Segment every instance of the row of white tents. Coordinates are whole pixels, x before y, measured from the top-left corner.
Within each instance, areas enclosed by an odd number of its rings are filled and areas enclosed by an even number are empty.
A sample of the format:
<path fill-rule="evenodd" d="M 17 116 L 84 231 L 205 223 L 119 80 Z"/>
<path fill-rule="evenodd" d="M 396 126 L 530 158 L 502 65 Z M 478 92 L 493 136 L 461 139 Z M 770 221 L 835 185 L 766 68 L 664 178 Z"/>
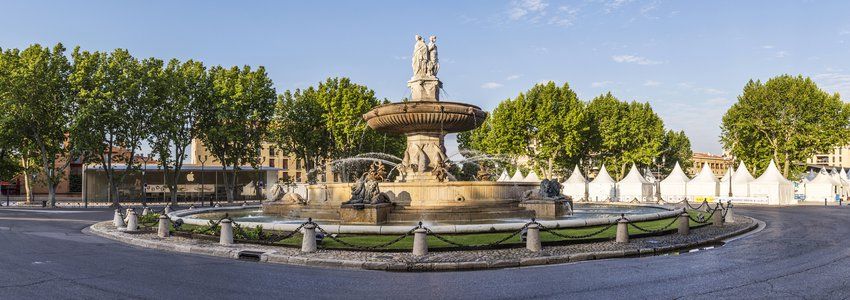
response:
<path fill-rule="evenodd" d="M 812 202 L 835 201 L 836 197 L 847 197 L 850 193 L 850 180 L 846 171 L 843 168 L 840 172 L 834 169 L 830 172 L 827 172 L 826 169 L 822 169 L 816 174 L 810 171 L 801 181 L 799 193 L 805 194 L 805 201 Z"/>
<path fill-rule="evenodd" d="M 614 180 L 603 165 L 593 181 L 588 181 L 576 167 L 569 178 L 563 182 L 563 193 L 575 199 L 586 199 L 592 201 L 653 201 L 658 195 L 668 203 L 685 199 L 693 201 L 703 198 L 729 196 L 730 182 L 733 200 L 741 202 L 749 202 L 776 205 L 796 204 L 794 197 L 794 185 L 783 176 L 772 160 L 765 172 L 756 179 L 752 176 L 743 162 L 734 171 L 730 168 L 719 181 L 708 166 L 704 164 L 700 172 L 692 179 L 688 177 L 677 163 L 669 175 L 659 182 L 649 173 L 644 177 L 634 164 L 628 173 L 619 181 Z M 497 181 L 512 181 L 533 182 L 527 178 L 533 176 L 534 181 L 541 180 L 532 172 L 525 177 L 518 173 L 508 179 L 506 172 Z M 814 193 L 824 179 L 816 177 L 810 182 L 815 182 L 811 189 Z M 846 190 L 850 191 L 850 179 L 848 185 Z"/>

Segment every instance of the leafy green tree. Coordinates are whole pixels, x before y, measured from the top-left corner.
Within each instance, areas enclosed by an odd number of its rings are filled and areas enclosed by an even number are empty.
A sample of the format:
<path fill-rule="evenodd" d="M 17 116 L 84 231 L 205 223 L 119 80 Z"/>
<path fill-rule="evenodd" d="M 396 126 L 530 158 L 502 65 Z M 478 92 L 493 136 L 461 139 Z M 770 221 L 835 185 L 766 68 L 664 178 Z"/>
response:
<path fill-rule="evenodd" d="M 738 101 L 724 115 L 721 128 L 721 143 L 737 158 L 753 165 L 755 170 L 763 170 L 771 159 L 775 160 L 783 170 L 784 176 L 788 177 L 794 164 L 802 162 L 812 155 L 846 143 L 850 126 L 850 110 L 837 93 L 831 95 L 820 89 L 809 77 L 781 75 L 764 82 L 750 80 L 743 89 L 743 93 L 738 97 Z"/>
<path fill-rule="evenodd" d="M 559 88 L 553 81 L 546 84 L 537 84 L 528 91 L 519 95 L 515 98 L 506 100 L 500 103 L 489 118 L 479 129 L 459 134 L 458 139 L 461 148 L 483 151 L 492 154 L 505 155 L 515 162 L 525 159 L 529 161 L 530 166 L 551 178 L 558 171 L 562 172 L 579 161 L 582 155 L 590 124 L 584 105 L 566 83 Z"/>
<path fill-rule="evenodd" d="M 350 157 L 361 153 L 372 152 L 381 152 L 397 156 L 401 155 L 405 146 L 405 139 L 400 136 L 386 134 L 377 132 L 368 127 L 362 116 L 376 106 L 390 102 L 385 99 L 381 101 L 376 98 L 373 91 L 365 86 L 354 83 L 348 78 L 341 78 L 329 78 L 315 88 L 316 101 L 321 105 L 324 111 L 322 117 L 325 121 L 325 127 L 330 136 L 332 143 L 329 149 L 330 157 L 335 159 Z M 346 179 L 351 170 L 344 168 L 339 170 Z"/>
<path fill-rule="evenodd" d="M 677 131 L 669 130 L 665 133 L 661 148 L 660 162 L 656 161 L 656 163 L 662 163 L 661 168 L 662 174 L 669 174 L 674 167 L 677 161 L 683 169 L 687 170 L 691 168 L 693 164 L 692 159 L 693 153 L 689 138 L 685 135 L 684 131 Z"/>
<path fill-rule="evenodd" d="M 72 54 L 74 62 L 73 71 L 69 79 L 79 105 L 77 129 L 80 147 L 90 153 L 91 162 L 100 164 L 106 175 L 109 185 L 108 197 L 113 206 L 120 206 L 120 201 L 117 188 L 127 175 L 137 170 L 139 166 L 135 158 L 143 142 L 149 135 L 149 123 L 151 119 L 152 105 L 162 95 L 158 95 L 157 77 L 163 66 L 163 61 L 151 58 L 140 62 L 124 49 L 116 49 L 110 53 L 82 51 L 77 47 Z M 124 164 L 125 170 L 120 170 L 120 164 Z"/>
<path fill-rule="evenodd" d="M 71 161 L 79 157 L 79 153 L 76 149 L 74 129 L 77 110 L 68 80 L 71 70 L 71 66 L 65 54 L 66 50 L 62 44 L 57 44 L 51 49 L 36 44 L 22 51 L 14 49 L 4 51 L 0 57 L 0 105 L 3 109 L 0 127 L 4 129 L 6 139 L 19 139 L 17 146 L 24 162 L 34 160 L 39 166 L 40 180 L 44 182 L 49 192 L 49 204 L 55 208 L 56 189 Z"/>
<path fill-rule="evenodd" d="M 209 75 L 212 81 L 213 91 L 209 104 L 205 106 L 198 121 L 199 136 L 214 158 L 221 162 L 224 171 L 231 175 L 224 177 L 228 203 L 235 199 L 235 186 L 237 171 L 244 165 L 259 167 L 258 155 L 268 131 L 275 105 L 276 93 L 271 80 L 262 66 L 253 71 L 249 66 L 225 68 L 217 66 L 209 69 Z"/>
<path fill-rule="evenodd" d="M 643 166 L 650 166 L 659 154 L 664 134 L 663 122 L 654 112 L 648 103 L 633 102 L 629 103 L 620 101 L 609 92 L 593 99 L 588 105 L 588 111 L 592 121 L 588 148 L 595 152 L 596 162 L 603 163 L 609 166 L 619 166 L 619 168 L 609 168 L 617 179 L 625 174 L 627 165 L 633 163 Z"/>
<path fill-rule="evenodd" d="M 305 90 L 286 91 L 278 97 L 273 120 L 271 124 L 269 140 L 273 142 L 283 151 L 295 154 L 296 158 L 304 161 L 306 170 L 320 169 L 319 163 L 329 158 L 330 150 L 334 142 L 328 138 L 330 135 L 326 126 L 325 111 L 321 104 L 317 99 L 317 90 L 311 87 Z M 316 182 L 317 172 L 308 172 L 308 182 Z"/>
<path fill-rule="evenodd" d="M 154 74 L 157 88 L 153 101 L 151 119 L 149 123 L 150 132 L 149 143 L 158 160 L 170 192 L 172 205 L 177 205 L 177 182 L 184 162 L 187 158 L 187 150 L 193 139 L 197 138 L 200 130 L 197 124 L 199 117 L 212 97 L 212 82 L 203 63 L 190 60 L 182 63 L 173 58 L 161 72 Z"/>

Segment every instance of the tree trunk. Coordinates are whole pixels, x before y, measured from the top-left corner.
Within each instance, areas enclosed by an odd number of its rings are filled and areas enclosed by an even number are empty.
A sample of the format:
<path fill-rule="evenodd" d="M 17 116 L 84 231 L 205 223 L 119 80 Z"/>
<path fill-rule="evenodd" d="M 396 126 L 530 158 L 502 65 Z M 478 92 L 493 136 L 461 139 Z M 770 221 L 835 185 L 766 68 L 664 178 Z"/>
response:
<path fill-rule="evenodd" d="M 227 201 L 228 203 L 232 203 L 235 199 L 235 189 L 236 177 L 236 173 L 235 166 L 234 168 L 231 172 L 231 176 L 227 176 L 227 172 L 225 172 L 225 177 L 224 175 L 225 182 Z"/>
<path fill-rule="evenodd" d="M 56 206 L 56 188 L 57 184 L 50 183 L 48 184 L 49 196 L 49 203 L 51 208 L 55 208 Z"/>
<path fill-rule="evenodd" d="M 24 182 L 25 196 L 25 201 L 28 205 L 32 203 L 33 193 L 29 178 L 30 176 L 29 172 L 25 169 L 23 173 Z"/>
<path fill-rule="evenodd" d="M 787 179 L 789 175 L 790 167 L 790 160 L 789 160 L 786 155 L 786 159 L 784 161 L 783 172 L 783 176 Z"/>
<path fill-rule="evenodd" d="M 553 172 L 554 157 L 550 157 L 548 160 L 548 164 L 546 178 L 549 179 L 554 179 Z"/>

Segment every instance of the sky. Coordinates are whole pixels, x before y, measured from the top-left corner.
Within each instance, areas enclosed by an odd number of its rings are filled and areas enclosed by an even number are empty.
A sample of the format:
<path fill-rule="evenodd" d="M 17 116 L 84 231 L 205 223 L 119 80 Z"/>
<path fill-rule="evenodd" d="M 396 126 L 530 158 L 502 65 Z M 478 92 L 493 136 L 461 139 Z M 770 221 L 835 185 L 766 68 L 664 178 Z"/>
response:
<path fill-rule="evenodd" d="M 610 91 L 621 100 L 649 102 L 669 129 L 686 131 L 694 151 L 720 153 L 719 128 L 723 114 L 735 102 L 746 82 L 786 74 L 809 76 L 828 92 L 840 92 L 845 102 L 850 99 L 850 1 L 664 1 L 598 0 L 570 1 L 538 0 L 489 1 L 216 1 L 0 1 L 0 48 L 23 48 L 35 43 L 46 45 L 61 42 L 70 49 L 77 45 L 86 50 L 128 49 L 137 57 L 196 59 L 208 65 L 238 65 L 265 66 L 278 92 L 314 85 L 328 77 L 345 76 L 376 91 L 378 97 L 398 101 L 410 94 L 405 82 L 412 76 L 410 60 L 415 34 L 438 36 L 441 66 L 439 76 L 445 88 L 444 100 L 467 102 L 491 111 L 500 102 L 545 81 L 567 82 L 583 101 Z M 446 139 L 449 155 L 457 151 L 453 135 Z"/>

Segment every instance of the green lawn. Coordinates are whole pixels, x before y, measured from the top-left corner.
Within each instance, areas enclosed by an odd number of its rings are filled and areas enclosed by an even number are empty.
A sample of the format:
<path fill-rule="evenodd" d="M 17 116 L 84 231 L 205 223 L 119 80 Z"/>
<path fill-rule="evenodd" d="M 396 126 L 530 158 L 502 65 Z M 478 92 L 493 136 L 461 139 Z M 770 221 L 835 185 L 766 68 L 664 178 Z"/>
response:
<path fill-rule="evenodd" d="M 491 244 L 510 235 L 514 232 L 498 232 L 496 233 L 456 234 L 441 235 L 446 239 L 459 244 L 470 246 Z M 336 237 L 342 241 L 359 246 L 371 246 L 383 244 L 395 239 L 401 235 L 367 235 L 343 234 Z M 563 242 L 567 243 L 574 242 L 578 243 L 589 240 L 612 239 L 616 236 L 616 226 L 613 226 L 597 234 L 586 238 L 572 238 L 566 239 L 556 236 L 549 232 L 541 231 L 541 241 L 546 242 Z M 555 231 L 563 235 L 576 236 L 586 235 L 598 231 L 608 225 L 581 228 L 559 229 Z M 397 242 L 381 249 L 388 250 L 412 250 L 413 238 L 412 234 Z M 635 223 L 641 227 L 648 230 L 657 230 L 671 222 L 673 218 Z M 456 247 L 429 234 L 428 239 L 429 248 L 435 249 Z M 320 248 L 341 249 L 350 249 L 350 247 L 325 236 Z M 290 238 L 277 243 L 282 245 L 297 246 L 301 244 L 301 235 L 297 234 Z M 503 244 L 522 244 L 518 234 L 506 240 Z M 644 232 L 630 226 L 629 231 L 631 235 L 640 234 Z M 675 222 L 665 229 L 674 231 L 679 223 Z M 701 225 L 690 220 L 691 228 Z M 196 226 L 184 225 L 184 229 L 199 228 Z M 698 212 L 690 211 L 690 213 L 696 220 Z M 707 220 L 708 214 L 703 213 Z M 280 234 L 282 232 L 274 232 Z"/>

